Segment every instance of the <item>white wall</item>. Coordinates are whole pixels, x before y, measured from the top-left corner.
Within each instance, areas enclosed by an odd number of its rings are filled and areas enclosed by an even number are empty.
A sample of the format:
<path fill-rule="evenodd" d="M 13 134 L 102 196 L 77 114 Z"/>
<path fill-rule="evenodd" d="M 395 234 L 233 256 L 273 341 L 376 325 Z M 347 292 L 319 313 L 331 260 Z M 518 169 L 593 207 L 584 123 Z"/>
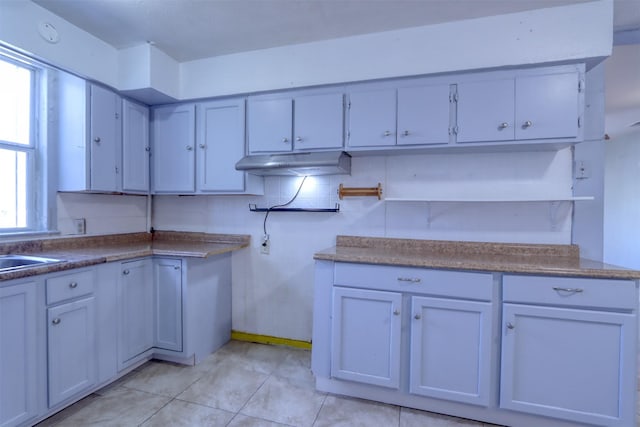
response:
<path fill-rule="evenodd" d="M 604 224 L 604 262 L 619 265 L 629 268 L 640 269 L 640 129 L 606 142 Z"/>
<path fill-rule="evenodd" d="M 251 234 L 251 247 L 233 254 L 233 328 L 240 331 L 305 340 L 311 339 L 314 252 L 334 246 L 337 234 L 458 240 L 557 243 L 568 244 L 571 240 L 571 203 L 562 203 L 557 206 L 546 203 L 431 203 L 384 202 L 367 196 L 338 200 L 336 191 L 340 182 L 346 186 L 371 187 L 381 183 L 385 197 L 447 196 L 452 197 L 510 197 L 571 196 L 571 149 L 557 152 L 507 153 L 354 157 L 351 176 L 312 177 L 306 182 L 294 207 L 331 207 L 340 202 L 340 213 L 270 213 L 267 225 L 271 240 L 271 255 L 262 255 L 259 250 L 264 214 L 249 212 L 248 203 L 255 203 L 262 207 L 286 202 L 295 192 L 302 178 L 267 177 L 264 196 L 200 196 L 194 197 L 154 196 L 154 228 L 162 229 Z"/>

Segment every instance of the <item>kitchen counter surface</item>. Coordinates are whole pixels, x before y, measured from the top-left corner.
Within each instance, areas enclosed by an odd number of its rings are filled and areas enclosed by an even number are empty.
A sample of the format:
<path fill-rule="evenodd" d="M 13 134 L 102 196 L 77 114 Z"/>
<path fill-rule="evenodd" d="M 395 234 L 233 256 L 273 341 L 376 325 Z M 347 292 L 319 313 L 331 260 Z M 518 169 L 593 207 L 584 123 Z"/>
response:
<path fill-rule="evenodd" d="M 227 253 L 247 247 L 250 242 L 250 236 L 164 231 L 156 231 L 152 233 L 137 233 L 114 235 L 39 239 L 0 243 L 0 254 L 12 254 L 31 255 L 59 259 L 64 262 L 31 267 L 0 273 L 0 281 L 9 280 L 92 265 L 155 255 L 202 258 Z"/>
<path fill-rule="evenodd" d="M 427 268 L 497 272 L 507 273 L 621 279 L 640 279 L 640 271 L 626 269 L 596 261 L 580 258 L 578 245 L 505 244 L 499 243 L 439 241 L 423 240 L 337 236 L 335 247 L 316 253 L 313 259 L 344 262 L 392 265 Z"/>

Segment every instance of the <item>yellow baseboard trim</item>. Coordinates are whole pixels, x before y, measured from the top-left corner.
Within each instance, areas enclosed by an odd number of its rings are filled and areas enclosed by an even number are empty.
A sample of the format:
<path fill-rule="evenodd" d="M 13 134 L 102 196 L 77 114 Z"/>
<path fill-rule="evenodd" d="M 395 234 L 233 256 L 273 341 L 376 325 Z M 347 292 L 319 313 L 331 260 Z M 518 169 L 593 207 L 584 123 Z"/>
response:
<path fill-rule="evenodd" d="M 251 342 L 263 344 L 280 345 L 296 348 L 310 350 L 312 346 L 310 342 L 285 338 L 276 337 L 249 333 L 231 330 L 231 339 L 233 340 Z"/>

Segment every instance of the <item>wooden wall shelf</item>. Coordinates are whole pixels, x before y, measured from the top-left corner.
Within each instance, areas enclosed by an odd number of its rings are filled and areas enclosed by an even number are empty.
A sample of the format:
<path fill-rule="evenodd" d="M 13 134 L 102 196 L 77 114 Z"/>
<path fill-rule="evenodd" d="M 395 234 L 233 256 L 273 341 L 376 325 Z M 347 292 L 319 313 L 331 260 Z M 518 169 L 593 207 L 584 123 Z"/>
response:
<path fill-rule="evenodd" d="M 340 184 L 338 190 L 339 199 L 341 200 L 345 197 L 364 196 L 374 196 L 381 200 L 382 192 L 381 184 L 379 182 L 377 187 L 344 187 L 343 184 Z"/>

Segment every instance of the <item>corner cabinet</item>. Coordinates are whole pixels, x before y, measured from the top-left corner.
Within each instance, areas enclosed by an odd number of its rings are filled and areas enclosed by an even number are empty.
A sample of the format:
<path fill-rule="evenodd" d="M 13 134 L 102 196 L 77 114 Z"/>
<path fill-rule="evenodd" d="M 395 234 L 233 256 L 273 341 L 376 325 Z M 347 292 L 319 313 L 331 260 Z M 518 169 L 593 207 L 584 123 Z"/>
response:
<path fill-rule="evenodd" d="M 183 314 L 182 309 L 183 305 L 182 292 L 182 261 L 178 259 L 155 258 L 153 262 L 154 302 L 154 347 L 162 349 L 180 352 L 183 347 Z"/>
<path fill-rule="evenodd" d="M 145 194 L 149 192 L 150 155 L 149 126 L 149 110 L 146 106 L 132 102 L 128 100 L 122 100 L 122 107 L 122 191 L 128 193 L 138 193 Z"/>
<path fill-rule="evenodd" d="M 44 286 L 41 279 L 29 281 L 15 281 L 0 285 L 0 427 L 11 427 L 25 424 L 38 415 L 40 410 L 38 399 L 40 387 L 46 387 L 46 379 L 39 377 L 46 372 L 39 367 L 39 362 L 45 355 L 43 334 L 37 324 L 43 323 L 42 315 L 44 304 Z"/>

